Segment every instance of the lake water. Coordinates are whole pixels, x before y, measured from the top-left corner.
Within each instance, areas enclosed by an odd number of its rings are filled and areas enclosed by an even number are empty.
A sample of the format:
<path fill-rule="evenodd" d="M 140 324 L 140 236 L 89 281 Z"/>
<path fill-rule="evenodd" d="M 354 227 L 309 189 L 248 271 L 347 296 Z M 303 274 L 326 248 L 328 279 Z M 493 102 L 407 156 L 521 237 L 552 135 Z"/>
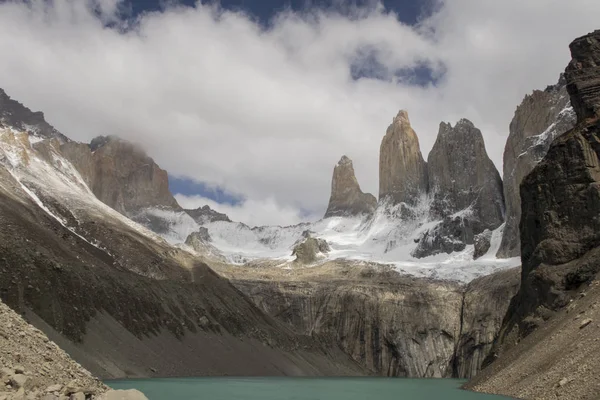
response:
<path fill-rule="evenodd" d="M 151 400 L 319 400 L 494 400 L 507 399 L 506 397 L 482 394 L 461 390 L 460 386 L 466 381 L 450 379 L 350 378 L 257 378 L 204 377 L 200 378 L 184 378 L 117 380 L 106 381 L 106 384 L 114 389 L 139 389 Z"/>

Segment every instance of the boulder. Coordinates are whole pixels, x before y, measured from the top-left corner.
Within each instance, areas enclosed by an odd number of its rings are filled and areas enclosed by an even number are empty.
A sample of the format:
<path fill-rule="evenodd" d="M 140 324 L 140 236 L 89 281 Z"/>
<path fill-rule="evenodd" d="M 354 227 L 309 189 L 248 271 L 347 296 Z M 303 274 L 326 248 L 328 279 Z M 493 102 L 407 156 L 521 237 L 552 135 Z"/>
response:
<path fill-rule="evenodd" d="M 319 256 L 329 252 L 330 248 L 328 244 L 324 239 L 316 238 L 310 236 L 302 240 L 301 240 L 294 245 L 292 255 L 296 257 L 295 261 L 300 263 L 307 264 L 317 261 Z"/>
<path fill-rule="evenodd" d="M 492 232 L 486 229 L 485 231 L 481 233 L 476 235 L 474 239 L 474 252 L 473 259 L 477 259 L 486 254 L 490 248 L 491 242 Z"/>
<path fill-rule="evenodd" d="M 111 390 L 105 393 L 99 400 L 148 400 L 146 396 L 140 391 L 133 389 L 128 390 Z"/>

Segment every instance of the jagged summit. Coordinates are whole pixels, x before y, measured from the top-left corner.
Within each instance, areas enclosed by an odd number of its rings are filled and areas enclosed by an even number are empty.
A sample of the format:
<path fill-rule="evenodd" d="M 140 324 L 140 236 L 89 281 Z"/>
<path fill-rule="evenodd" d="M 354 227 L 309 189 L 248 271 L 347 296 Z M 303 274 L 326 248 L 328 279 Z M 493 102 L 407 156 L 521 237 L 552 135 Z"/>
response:
<path fill-rule="evenodd" d="M 427 161 L 430 190 L 434 198 L 433 213 L 437 218 L 442 218 L 462 210 L 470 209 L 475 234 L 487 229 L 493 230 L 501 225 L 504 219 L 504 204 L 502 182 L 500 175 L 486 152 L 483 136 L 480 130 L 468 119 L 463 118 L 456 123 L 454 127 L 449 123 L 440 123 L 438 135 Z"/>
<path fill-rule="evenodd" d="M 344 154 L 334 168 L 331 187 L 331 194 L 328 207 L 324 217 L 326 218 L 336 216 L 354 216 L 364 214 L 370 214 L 375 210 L 377 203 L 377 199 L 371 194 L 367 193 L 363 193 L 357 180 L 355 175 L 352 160 Z"/>
<path fill-rule="evenodd" d="M 45 120 L 44 113 L 39 111 L 34 112 L 19 102 L 13 99 L 0 87 L 0 125 L 14 128 L 21 131 L 26 132 L 41 139 L 52 138 L 56 138 L 63 142 L 70 140 L 57 130 Z"/>
<path fill-rule="evenodd" d="M 379 184 L 379 200 L 397 204 L 401 202 L 412 205 L 416 204 L 422 195 L 427 192 L 428 186 L 427 167 L 421 153 L 418 138 L 411 126 L 407 111 L 400 110 L 387 130 L 380 147 Z"/>
<path fill-rule="evenodd" d="M 196 209 L 185 209 L 184 211 L 194 219 L 198 224 L 202 225 L 206 223 L 218 221 L 232 222 L 230 218 L 225 214 L 212 209 L 207 205 L 205 205 Z"/>
<path fill-rule="evenodd" d="M 522 181 L 543 158 L 554 139 L 574 126 L 576 117 L 570 102 L 566 87 L 566 77 L 561 73 L 557 84 L 548 86 L 545 90 L 535 90 L 530 94 L 526 95 L 521 104 L 517 107 L 509 127 L 509 135 L 505 146 L 503 158 L 503 186 L 506 208 L 505 226 L 501 245 L 498 251 L 498 257 L 514 257 L 520 255 L 520 239 L 519 224 L 521 217 L 521 200 L 519 192 L 519 187 Z"/>

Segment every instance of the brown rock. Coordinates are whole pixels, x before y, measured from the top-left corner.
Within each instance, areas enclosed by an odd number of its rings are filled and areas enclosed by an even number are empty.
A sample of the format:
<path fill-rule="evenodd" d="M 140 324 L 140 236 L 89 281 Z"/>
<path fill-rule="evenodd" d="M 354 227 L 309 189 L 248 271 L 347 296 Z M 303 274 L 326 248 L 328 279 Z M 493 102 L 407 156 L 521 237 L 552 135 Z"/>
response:
<path fill-rule="evenodd" d="M 355 176 L 352 160 L 344 155 L 334 168 L 331 187 L 331 194 L 328 207 L 324 217 L 345 216 L 353 216 L 365 214 L 371 214 L 375 209 L 377 204 L 377 200 L 371 193 L 363 193 Z"/>
<path fill-rule="evenodd" d="M 579 327 L 579 329 L 582 329 L 586 327 L 592 323 L 592 320 L 588 318 L 588 319 L 583 320 Z"/>
<path fill-rule="evenodd" d="M 547 152 L 553 140 L 559 135 L 571 129 L 574 125 L 576 119 L 566 89 L 566 80 L 562 74 L 558 83 L 543 90 L 536 90 L 531 94 L 526 96 L 522 102 L 517 108 L 510 124 L 508 137 L 504 152 L 503 166 L 504 194 L 506 206 L 506 222 L 500 247 L 496 256 L 503 258 L 514 257 L 520 255 L 520 246 L 519 223 L 521 216 L 521 203 L 519 187 L 524 177 L 540 162 Z"/>
<path fill-rule="evenodd" d="M 428 188 L 427 166 L 422 156 L 417 135 L 412 128 L 406 111 L 401 110 L 388 128 L 380 146 L 379 187 L 379 201 L 389 201 L 395 204 L 403 202 L 412 205 L 416 204 L 421 196 L 427 192 Z"/>
<path fill-rule="evenodd" d="M 65 157 L 69 159 L 78 170 L 96 197 L 114 209 L 124 214 L 129 215 L 147 207 L 164 207 L 181 209 L 169 190 L 167 172 L 159 167 L 139 146 L 113 136 L 95 138 L 88 146 L 77 143 L 67 143 L 61 146 L 61 151 Z"/>
<path fill-rule="evenodd" d="M 328 244 L 324 239 L 316 238 L 308 236 L 304 239 L 302 239 L 294 246 L 292 254 L 296 256 L 296 261 L 302 263 L 311 263 L 317 261 L 319 254 L 330 252 L 330 248 Z"/>

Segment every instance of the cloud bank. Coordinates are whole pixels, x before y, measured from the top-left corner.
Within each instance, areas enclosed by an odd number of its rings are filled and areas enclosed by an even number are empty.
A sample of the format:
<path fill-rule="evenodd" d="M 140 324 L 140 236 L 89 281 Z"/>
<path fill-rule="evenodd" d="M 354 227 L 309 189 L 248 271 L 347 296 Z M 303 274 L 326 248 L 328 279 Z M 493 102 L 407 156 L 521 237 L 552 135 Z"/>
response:
<path fill-rule="evenodd" d="M 400 24 L 398 16 L 381 5 L 342 13 L 320 10 L 279 13 L 266 28 L 241 12 L 231 12 L 198 3 L 195 7 L 171 7 L 163 12 L 147 13 L 132 21 L 120 14 L 126 4 L 116 0 L 34 0 L 27 2 L 4 2 L 0 4 L 0 87 L 32 109 L 43 110 L 48 120 L 71 139 L 87 141 L 100 134 L 114 134 L 142 143 L 152 157 L 172 175 L 188 177 L 245 197 L 246 203 L 230 211 L 249 224 L 292 223 L 306 216 L 298 210 L 309 210 L 309 219 L 322 216 L 328 201 L 332 169 L 343 153 L 352 158 L 362 190 L 378 194 L 378 149 L 386 128 L 401 107 L 408 110 L 425 156 L 433 144 L 441 120 L 454 123 L 465 116 L 483 131 L 488 153 L 500 170 L 508 126 L 516 106 L 529 91 L 555 83 L 569 60 L 568 43 L 573 39 L 599 27 L 600 3 L 596 0 L 505 0 L 455 0 L 438 3 L 437 11 L 416 26 Z M 436 79 L 435 84 L 417 85 L 407 72 L 415 68 L 426 69 Z M 352 71 L 373 69 L 376 64 L 378 79 L 353 79 Z"/>

